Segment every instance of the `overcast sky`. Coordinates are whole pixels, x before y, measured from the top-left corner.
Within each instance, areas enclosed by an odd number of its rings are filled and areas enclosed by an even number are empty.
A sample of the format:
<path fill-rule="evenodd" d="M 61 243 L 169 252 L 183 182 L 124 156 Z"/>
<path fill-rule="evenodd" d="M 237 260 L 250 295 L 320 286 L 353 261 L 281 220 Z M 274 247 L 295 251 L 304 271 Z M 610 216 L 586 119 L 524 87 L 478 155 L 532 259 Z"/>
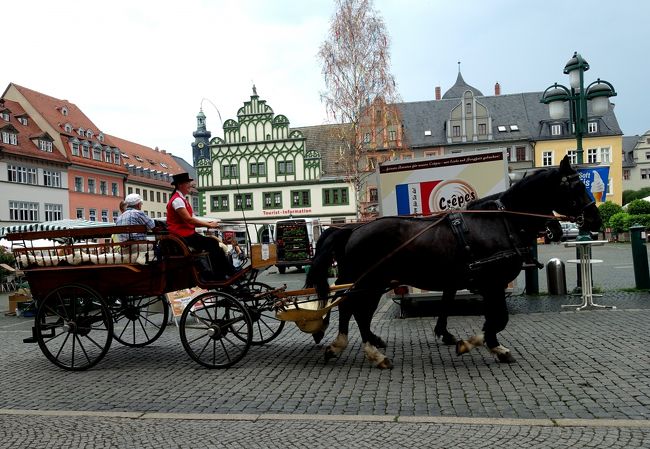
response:
<path fill-rule="evenodd" d="M 328 0 L 115 0 L 99 2 L 70 0 L 23 0 L 3 3 L 1 27 L 4 45 L 0 77 L 1 90 L 11 82 L 77 104 L 102 131 L 151 147 L 157 146 L 191 162 L 192 133 L 196 128 L 196 116 L 202 104 L 212 136 L 223 136 L 217 108 L 223 120 L 236 117 L 237 111 L 249 97 L 255 83 L 258 94 L 278 114 L 286 115 L 292 126 L 320 125 L 328 121 L 319 94 L 325 89 L 317 52 L 326 36 L 335 3 Z M 585 81 L 604 79 L 613 84 L 619 95 L 611 100 L 624 135 L 642 134 L 649 129 L 650 61 L 648 26 L 650 1 L 570 0 L 519 1 L 515 0 L 375 0 L 375 8 L 384 19 L 391 39 L 392 69 L 403 101 L 433 100 L 435 86 L 441 86 L 443 94 L 456 81 L 459 60 L 464 80 L 487 95 L 493 95 L 495 82 L 500 82 L 502 94 L 541 91 L 555 82 L 568 85 L 568 77 L 561 72 L 575 50 L 581 53 L 591 66 Z"/>

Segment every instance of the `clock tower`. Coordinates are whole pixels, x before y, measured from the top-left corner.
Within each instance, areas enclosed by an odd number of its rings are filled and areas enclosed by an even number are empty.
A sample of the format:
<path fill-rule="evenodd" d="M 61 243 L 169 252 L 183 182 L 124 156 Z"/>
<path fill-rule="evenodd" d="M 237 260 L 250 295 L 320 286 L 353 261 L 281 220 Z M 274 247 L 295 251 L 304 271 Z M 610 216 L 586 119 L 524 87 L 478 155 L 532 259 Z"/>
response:
<path fill-rule="evenodd" d="M 209 140 L 211 136 L 211 132 L 206 129 L 206 117 L 201 108 L 197 116 L 197 129 L 192 133 L 195 139 L 192 144 L 193 164 L 196 167 L 199 160 L 204 158 L 210 160 Z"/>

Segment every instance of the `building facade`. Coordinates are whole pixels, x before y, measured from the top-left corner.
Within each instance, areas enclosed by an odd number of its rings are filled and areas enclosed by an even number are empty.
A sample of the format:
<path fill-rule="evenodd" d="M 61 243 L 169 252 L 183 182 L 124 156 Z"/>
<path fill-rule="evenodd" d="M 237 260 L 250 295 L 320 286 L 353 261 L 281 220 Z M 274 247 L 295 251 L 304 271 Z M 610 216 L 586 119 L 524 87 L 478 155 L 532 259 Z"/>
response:
<path fill-rule="evenodd" d="M 650 130 L 640 136 L 625 136 L 623 142 L 623 190 L 639 190 L 650 186 Z"/>

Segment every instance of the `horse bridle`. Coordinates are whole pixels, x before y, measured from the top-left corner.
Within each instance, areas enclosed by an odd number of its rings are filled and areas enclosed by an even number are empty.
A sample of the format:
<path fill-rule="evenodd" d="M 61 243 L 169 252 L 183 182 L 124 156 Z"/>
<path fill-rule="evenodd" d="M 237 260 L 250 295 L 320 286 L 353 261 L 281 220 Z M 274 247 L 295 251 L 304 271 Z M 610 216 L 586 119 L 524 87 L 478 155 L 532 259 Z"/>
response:
<path fill-rule="evenodd" d="M 564 188 L 568 192 L 572 192 L 579 183 L 581 183 L 580 177 L 578 173 L 562 176 L 560 184 L 560 187 Z M 579 227 L 583 226 L 585 222 L 584 213 L 587 208 L 595 204 L 595 201 L 592 200 L 583 206 L 580 210 L 579 214 L 575 216 L 565 214 L 569 219 L 571 221 L 575 222 Z M 575 199 L 572 199 L 571 202 L 572 202 L 571 207 L 576 207 L 577 203 Z"/>

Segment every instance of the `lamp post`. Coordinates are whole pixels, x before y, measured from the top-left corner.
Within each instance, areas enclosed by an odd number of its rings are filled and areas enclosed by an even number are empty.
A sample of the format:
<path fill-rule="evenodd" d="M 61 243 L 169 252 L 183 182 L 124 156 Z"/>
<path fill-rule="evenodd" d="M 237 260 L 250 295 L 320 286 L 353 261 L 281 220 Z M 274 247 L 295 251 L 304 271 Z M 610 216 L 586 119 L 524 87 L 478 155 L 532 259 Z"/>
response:
<path fill-rule="evenodd" d="M 546 89 L 543 94 L 540 102 L 549 105 L 549 113 L 552 119 L 558 120 L 564 117 L 564 103 L 569 102 L 569 125 L 576 137 L 577 145 L 576 152 L 578 165 L 585 163 L 582 142 L 583 137 L 588 131 L 588 102 L 592 102 L 592 112 L 596 115 L 604 115 L 609 109 L 609 97 L 617 95 L 612 84 L 599 78 L 584 89 L 584 74 L 589 68 L 587 61 L 576 51 L 573 56 L 566 64 L 563 73 L 569 75 L 570 88 L 556 83 Z"/>

